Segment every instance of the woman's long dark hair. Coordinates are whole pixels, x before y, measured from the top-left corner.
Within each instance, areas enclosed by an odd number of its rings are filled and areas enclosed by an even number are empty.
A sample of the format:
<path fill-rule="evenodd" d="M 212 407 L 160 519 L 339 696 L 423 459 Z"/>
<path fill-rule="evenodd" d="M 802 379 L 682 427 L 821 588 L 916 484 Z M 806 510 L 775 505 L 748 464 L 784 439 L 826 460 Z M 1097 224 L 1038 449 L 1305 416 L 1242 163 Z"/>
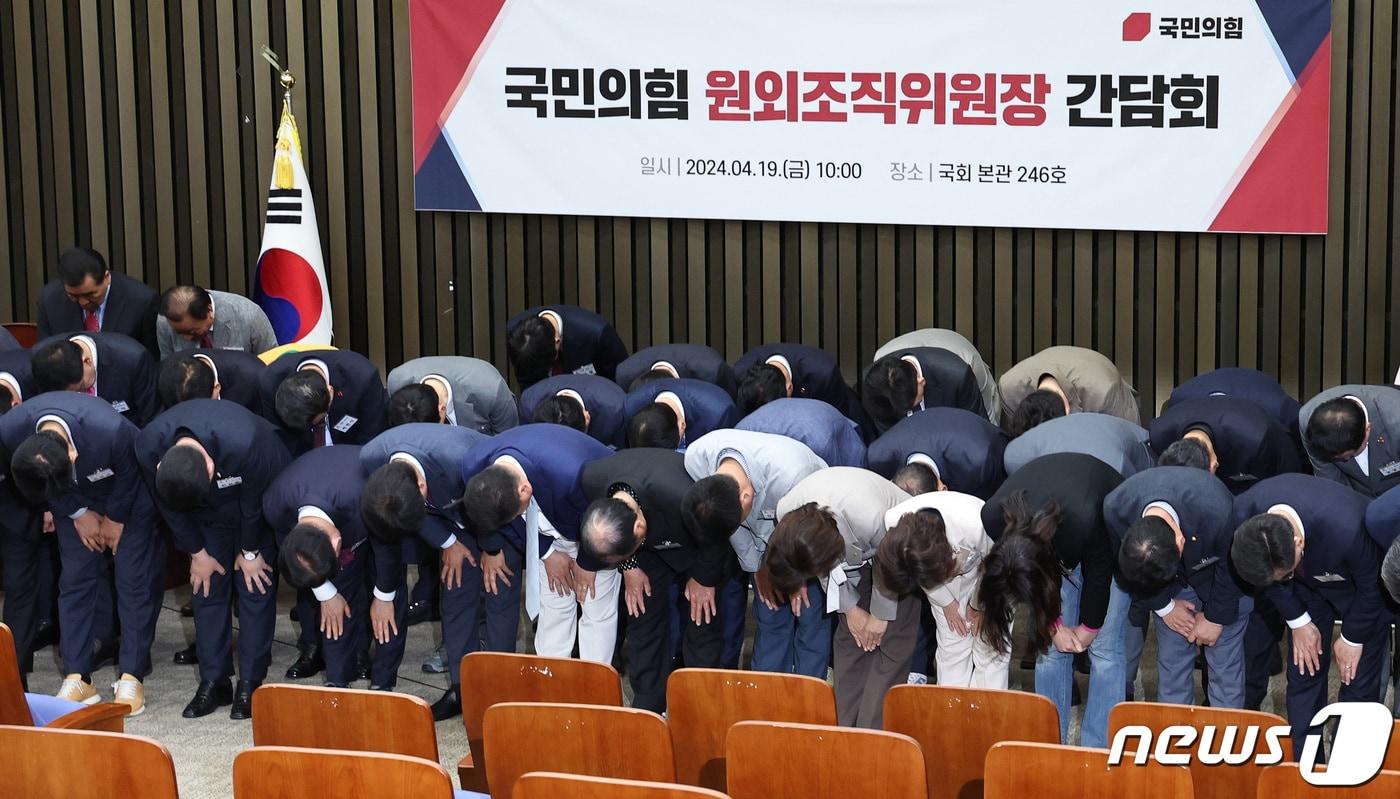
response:
<path fill-rule="evenodd" d="M 1052 501 L 1033 511 L 1028 506 L 1024 492 L 1015 492 L 1002 504 L 1006 524 L 1004 533 L 983 560 L 977 602 L 983 612 L 982 636 L 998 653 L 1009 653 L 1012 645 L 1011 632 L 1016 603 L 1024 603 L 1030 606 L 1033 624 L 1030 634 L 1030 643 L 1033 651 L 1043 654 L 1048 648 L 1053 634 L 1052 625 L 1060 615 L 1060 581 L 1064 573 L 1052 542 L 1059 525 L 1060 513 L 1058 505 Z"/>

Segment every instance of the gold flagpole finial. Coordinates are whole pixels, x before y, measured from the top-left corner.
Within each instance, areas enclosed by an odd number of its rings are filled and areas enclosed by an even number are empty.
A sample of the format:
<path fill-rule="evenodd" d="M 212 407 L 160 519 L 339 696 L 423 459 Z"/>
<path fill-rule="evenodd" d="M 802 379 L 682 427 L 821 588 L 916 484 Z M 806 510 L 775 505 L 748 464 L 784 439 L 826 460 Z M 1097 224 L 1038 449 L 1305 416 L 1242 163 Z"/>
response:
<path fill-rule="evenodd" d="M 291 71 L 283 69 L 279 75 L 279 81 L 284 90 L 285 91 L 290 92 L 296 82 L 295 77 Z"/>

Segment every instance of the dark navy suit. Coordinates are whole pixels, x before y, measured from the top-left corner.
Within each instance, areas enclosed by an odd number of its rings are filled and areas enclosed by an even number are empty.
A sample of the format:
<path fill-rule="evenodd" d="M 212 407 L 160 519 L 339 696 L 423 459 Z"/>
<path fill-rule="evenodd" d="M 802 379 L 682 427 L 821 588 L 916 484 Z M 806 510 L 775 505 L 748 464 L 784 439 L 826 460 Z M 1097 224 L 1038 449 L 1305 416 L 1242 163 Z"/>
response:
<path fill-rule="evenodd" d="M 459 541 L 470 550 L 478 565 L 463 561 L 461 586 L 441 589 L 442 630 L 451 684 L 457 685 L 461 676 L 457 665 L 463 655 L 484 648 L 489 651 L 515 651 L 519 620 L 519 578 L 493 596 L 484 593 L 480 566 L 481 550 L 476 537 L 465 530 L 459 505 L 453 505 L 464 493 L 461 464 L 471 450 L 490 438 L 470 428 L 426 423 L 411 423 L 386 430 L 363 447 L 360 454 L 362 472 L 368 476 L 398 454 L 410 455 L 422 467 L 429 494 L 426 499 L 427 516 L 418 542 L 435 551 Z M 506 565 L 517 575 L 522 574 L 520 548 L 505 546 Z M 485 602 L 485 632 L 480 632 L 478 622 Z"/>
<path fill-rule="evenodd" d="M 158 357 L 156 334 L 156 317 L 159 312 L 159 298 L 157 293 L 144 283 L 112 269 L 110 286 L 105 303 L 102 319 L 102 332 L 118 333 L 131 337 L 146 347 L 153 357 Z M 84 311 L 67 297 L 61 279 L 55 278 L 44 285 L 40 292 L 38 315 L 38 330 L 41 338 L 65 332 L 80 333 L 84 331 Z"/>
<path fill-rule="evenodd" d="M 1400 533 L 1400 489 L 1391 489 L 1370 502 L 1367 507 L 1365 520 L 1367 532 L 1378 547 L 1382 562 Z M 1386 591 L 1384 597 L 1388 621 L 1383 620 L 1381 624 L 1400 624 L 1400 598 Z M 1379 682 L 1379 701 L 1383 701 L 1386 689 L 1392 681 L 1400 682 L 1400 670 L 1394 670 L 1392 661 L 1384 659 L 1382 665 L 1384 673 L 1389 667 L 1392 672 Z M 1392 709 L 1400 708 L 1400 699 L 1393 703 Z"/>
<path fill-rule="evenodd" d="M 644 407 L 654 402 L 656 397 L 664 392 L 672 392 L 678 397 L 684 410 L 686 429 L 685 439 L 681 443 L 682 450 L 686 444 L 713 430 L 734 427 L 739 420 L 738 410 L 729 394 L 720 387 L 698 380 L 681 378 L 653 381 L 627 394 L 623 415 L 628 420 Z"/>
<path fill-rule="evenodd" d="M 255 413 L 261 414 L 260 377 L 267 367 L 257 356 L 241 350 L 219 349 L 183 350 L 167 356 L 166 360 L 192 356 L 205 360 L 206 364 L 211 364 L 216 374 L 216 381 L 220 387 L 220 399 L 237 403 Z"/>
<path fill-rule="evenodd" d="M 1302 521 L 1304 533 L 1303 554 L 1292 579 L 1270 586 L 1265 592 L 1284 620 L 1294 627 L 1310 619 L 1321 634 L 1322 649 L 1319 672 L 1309 677 L 1290 662 L 1288 669 L 1287 704 L 1295 751 L 1301 751 L 1312 717 L 1326 705 L 1334 621 L 1342 621 L 1341 634 L 1348 641 L 1365 647 L 1352 684 L 1340 686 L 1338 701 L 1375 701 L 1378 694 L 1383 660 L 1388 654 L 1385 642 L 1388 633 L 1378 574 L 1380 554 L 1366 527 L 1367 498 L 1345 486 L 1315 476 L 1286 474 L 1263 480 L 1235 499 L 1235 523 L 1240 523 L 1277 505 L 1290 505 Z"/>
<path fill-rule="evenodd" d="M 0 327 L 0 353 L 22 349 L 19 343 L 7 328 Z"/>
<path fill-rule="evenodd" d="M 1244 368 L 1221 368 L 1189 379 L 1177 386 L 1171 393 L 1167 402 L 1167 409 L 1185 401 L 1211 396 L 1226 396 L 1251 402 L 1258 406 L 1294 436 L 1298 435 L 1298 414 L 1301 407 L 1299 401 L 1287 393 L 1275 378 L 1261 371 Z"/>
<path fill-rule="evenodd" d="M 826 351 L 807 345 L 780 343 L 767 343 L 749 350 L 735 364 L 734 369 L 737 379 L 742 380 L 752 367 L 763 364 L 772 356 L 783 356 L 791 367 L 792 396 L 820 400 L 826 402 L 860 425 L 867 438 L 873 435 L 874 429 L 854 391 L 845 380 L 836 361 Z"/>
<path fill-rule="evenodd" d="M 1202 427 L 1211 438 L 1219 464 L 1217 475 L 1236 493 L 1246 489 L 1258 480 L 1286 473 L 1305 471 L 1295 440 L 1266 410 L 1248 400 L 1230 396 L 1215 396 L 1184 400 L 1169 407 L 1151 426 L 1151 444 L 1159 454 L 1193 428 Z"/>
<path fill-rule="evenodd" d="M 149 351 L 138 341 L 117 333 L 72 333 L 51 337 L 36 344 L 30 354 L 55 341 L 70 340 L 78 336 L 87 336 L 93 341 L 96 351 L 96 394 L 138 427 L 142 427 L 160 411 L 159 400 L 156 388 L 157 375 L 155 362 Z"/>
<path fill-rule="evenodd" d="M 597 375 L 566 374 L 553 376 L 532 384 L 522 392 L 520 400 L 520 419 L 522 423 L 533 423 L 536 409 L 540 403 L 564 390 L 573 390 L 579 394 L 589 415 L 588 435 L 609 446 L 622 446 L 628 415 L 625 411 L 626 392 L 611 380 Z"/>
<path fill-rule="evenodd" d="M 630 390 L 634 381 L 651 370 L 659 362 L 665 362 L 674 367 L 678 377 L 704 381 L 720 387 L 733 397 L 736 393 L 737 385 L 733 369 L 715 349 L 701 344 L 679 343 L 656 345 L 642 349 L 619 364 L 616 373 L 616 382 L 625 389 Z"/>
<path fill-rule="evenodd" d="M 180 403 L 160 415 L 136 437 L 136 458 L 153 486 L 158 464 L 181 437 L 190 436 L 199 442 L 215 463 L 207 500 L 193 512 L 180 512 L 166 506 L 153 491 L 154 502 L 172 532 L 176 548 L 190 555 L 205 550 L 226 572 L 211 574 L 208 596 L 195 592 L 192 599 L 201 680 L 222 681 L 233 675 L 231 616 L 232 597 L 237 594 L 239 617 L 239 679 L 257 683 L 265 679 L 271 657 L 270 649 L 276 620 L 277 580 L 263 593 L 248 590 L 242 575 L 234 569 L 243 552 L 257 552 L 275 569 L 278 561 L 272 534 L 264 519 L 262 503 L 264 494 L 291 460 L 273 425 L 238 404 L 223 400 L 193 399 Z"/>
<path fill-rule="evenodd" d="M 11 628 L 22 673 L 32 671 L 34 636 L 40 623 L 52 619 L 56 576 L 50 538 L 41 534 L 42 512 L 20 499 L 7 478 L 8 463 L 0 466 L 0 563 L 6 588 L 3 622 Z M 0 351 L 0 375 L 6 383 L 15 382 L 20 393 L 15 399 L 22 401 L 35 394 L 31 373 L 31 354 L 27 349 Z M 7 403 L 0 411 L 10 410 Z"/>
<path fill-rule="evenodd" d="M 293 455 L 298 455 L 313 447 L 311 430 L 288 431 L 275 411 L 275 394 L 282 381 L 308 361 L 319 360 L 327 365 L 333 394 L 330 408 L 325 421 L 333 444 L 363 444 L 384 430 L 387 423 L 388 396 L 377 367 L 362 355 L 348 350 L 323 350 L 286 353 L 267 367 L 260 376 L 259 390 L 263 416 L 279 427 Z"/>
<path fill-rule="evenodd" d="M 930 408 L 899 421 L 870 445 L 867 455 L 870 469 L 890 479 L 907 463 L 910 455 L 927 454 L 937 465 L 942 480 L 952 490 L 973 495 L 983 499 L 990 498 L 1005 479 L 1004 458 L 1007 441 L 1005 434 L 982 415 L 956 408 Z"/>
<path fill-rule="evenodd" d="M 80 542 L 72 516 L 84 509 L 125 525 L 114 557 L 118 616 L 122 634 L 118 658 L 121 670 L 141 678 L 150 672 L 150 650 L 163 587 L 164 543 L 155 530 L 155 510 L 135 458 L 136 427 L 114 410 L 107 400 L 74 392 L 60 391 L 37 395 L 0 417 L 0 461 L 8 471 L 11 453 L 36 431 L 40 418 L 54 415 L 67 426 L 77 455 L 70 489 L 49 499 L 47 510 L 52 510 L 62 565 L 59 581 L 60 648 L 67 672 L 85 674 L 92 672 L 92 642 L 99 629 L 98 609 L 104 553 L 90 551 Z"/>
<path fill-rule="evenodd" d="M 369 536 L 360 514 L 360 499 L 366 479 L 360 459 L 361 446 L 339 445 L 316 449 L 297 458 L 273 481 L 263 496 L 263 511 L 279 542 L 298 524 L 299 508 L 316 507 L 330 517 L 341 536 L 339 573 L 330 581 L 349 606 L 351 615 L 345 623 L 345 632 L 337 639 L 322 638 L 328 684 L 346 686 L 355 679 L 355 654 L 364 649 L 370 639 L 369 613 L 370 603 L 366 582 L 371 582 L 374 590 L 385 594 L 394 593 L 393 602 L 400 632 L 386 645 L 379 647 L 374 656 L 371 685 L 382 688 L 395 686 L 407 628 L 401 623 L 405 604 L 405 574 L 399 548 Z"/>
<path fill-rule="evenodd" d="M 733 426 L 737 429 L 781 435 L 801 441 L 830 466 L 866 467 L 867 457 L 866 447 L 856 423 L 828 404 L 817 400 L 789 397 L 768 403 L 746 416 Z"/>
<path fill-rule="evenodd" d="M 913 410 L 920 411 L 936 407 L 957 408 L 969 411 L 985 418 L 987 411 L 975 374 L 967 362 L 955 353 L 945 349 L 933 347 L 913 347 L 888 353 L 881 359 L 890 358 L 902 359 L 907 355 L 917 360 L 925 383 L 924 396 L 921 404 Z M 876 421 L 875 426 L 881 434 L 889 427 Z"/>
<path fill-rule="evenodd" d="M 1220 480 L 1203 469 L 1167 466 L 1147 469 L 1127 479 L 1104 499 L 1104 515 L 1116 552 L 1128 528 L 1142 517 L 1151 503 L 1165 503 L 1175 515 L 1184 538 L 1176 579 L 1164 589 L 1149 595 L 1134 593 L 1133 598 L 1151 612 L 1171 607 L 1174 601 L 1190 602 L 1208 620 L 1223 627 L 1216 644 L 1205 649 L 1209 669 L 1209 694 L 1211 706 L 1241 708 L 1244 702 L 1244 635 L 1253 603 L 1233 573 L 1229 555 L 1233 534 L 1233 496 Z M 1159 701 L 1191 705 L 1195 697 L 1194 670 L 1198 647 L 1160 621 L 1156 624 L 1158 647 Z"/>
<path fill-rule="evenodd" d="M 618 365 L 629 356 L 627 348 L 609 321 L 593 311 L 570 305 L 550 305 L 530 308 L 511 318 L 507 324 L 507 332 L 512 331 L 520 324 L 546 310 L 556 312 L 563 321 L 562 342 L 552 374 L 571 373 L 595 374 L 610 380 L 615 379 Z"/>

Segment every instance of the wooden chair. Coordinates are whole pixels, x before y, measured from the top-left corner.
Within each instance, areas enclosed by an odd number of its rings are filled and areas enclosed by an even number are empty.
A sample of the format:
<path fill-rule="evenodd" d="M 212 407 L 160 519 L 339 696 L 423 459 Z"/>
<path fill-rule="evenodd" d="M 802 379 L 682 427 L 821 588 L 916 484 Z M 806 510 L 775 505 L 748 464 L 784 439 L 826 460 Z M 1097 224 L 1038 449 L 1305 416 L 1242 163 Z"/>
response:
<path fill-rule="evenodd" d="M 571 775 L 547 772 L 533 772 L 522 776 L 516 781 L 511 799 L 558 799 L 566 796 L 570 799 L 729 799 L 724 793 L 702 788 L 672 784 Z"/>
<path fill-rule="evenodd" d="M 1256 711 L 1143 702 L 1123 702 L 1111 709 L 1109 720 L 1109 736 L 1111 741 L 1123 727 L 1134 726 L 1146 727 L 1152 731 L 1154 744 L 1158 734 L 1169 726 L 1178 725 L 1191 726 L 1199 731 L 1206 726 L 1214 727 L 1217 735 L 1228 725 L 1261 727 L 1255 738 L 1253 753 L 1262 754 L 1269 750 L 1262 730 L 1275 726 L 1287 726 L 1287 720 L 1274 714 Z M 1238 765 L 1206 765 L 1193 756 L 1190 767 L 1196 794 L 1201 799 L 1228 796 L 1254 797 L 1260 775 L 1265 768 L 1249 762 Z M 1293 758 L 1290 737 L 1284 736 L 1281 740 L 1284 762 Z M 1141 741 L 1133 738 L 1125 749 L 1125 759 L 1138 751 Z M 1238 732 L 1233 744 L 1237 751 L 1244 743 L 1243 732 Z M 1217 739 L 1211 745 L 1218 749 L 1223 742 Z"/>
<path fill-rule="evenodd" d="M 835 699 L 832 688 L 825 681 L 806 676 L 760 672 L 692 668 L 677 670 L 670 675 L 667 687 L 667 718 L 675 745 L 677 781 L 722 791 L 727 785 L 725 751 L 726 737 L 731 726 L 739 721 L 765 721 L 828 725 L 837 724 Z"/>
<path fill-rule="evenodd" d="M 30 349 L 39 341 L 38 324 L 30 322 L 9 322 L 2 325 L 10 333 L 23 348 Z"/>
<path fill-rule="evenodd" d="M 1139 766 L 1126 759 L 1118 766 L 1108 765 L 1109 750 L 1047 744 L 1004 742 L 993 746 L 986 757 L 984 793 L 985 799 L 1084 799 L 1088 797 L 1131 797 L 1135 799 L 1193 799 L 1191 772 L 1185 767 L 1168 766 L 1154 761 Z"/>
<path fill-rule="evenodd" d="M 1397 720 L 1394 725 L 1382 768 L 1388 771 L 1400 771 L 1400 720 Z"/>
<path fill-rule="evenodd" d="M 143 799 L 178 799 L 177 787 L 171 755 L 159 742 L 143 737 L 100 731 L 0 726 L 0 795 L 30 799 L 109 799 L 113 797 L 139 797 Z"/>
<path fill-rule="evenodd" d="M 1303 779 L 1297 763 L 1280 763 L 1260 770 L 1257 796 L 1261 799 L 1337 799 L 1341 797 L 1348 799 L 1393 799 L 1400 795 L 1400 771 L 1382 770 L 1375 778 L 1360 786 L 1345 787 L 1315 786 L 1309 784 Z"/>
<path fill-rule="evenodd" d="M 233 766 L 234 799 L 304 799 L 308 797 L 373 797 L 377 799 L 453 799 L 451 777 L 439 763 L 419 758 L 393 754 L 320 750 L 288 747 L 255 747 L 237 754 Z"/>
<path fill-rule="evenodd" d="M 279 684 L 261 686 L 253 693 L 253 746 L 302 747 L 316 749 L 377 752 L 417 757 L 437 763 L 438 751 L 434 722 L 429 704 L 417 697 L 391 692 Z"/>
<path fill-rule="evenodd" d="M 889 689 L 884 702 L 884 729 L 906 735 L 917 741 L 925 752 L 938 752 L 939 756 L 925 759 L 929 799 L 975 799 L 982 795 L 984 767 L 987 753 L 993 745 L 1005 741 L 1016 741 L 1056 744 L 1060 742 L 1057 709 L 1048 698 L 1027 692 L 930 685 L 900 685 Z"/>
<path fill-rule="evenodd" d="M 470 751 L 459 763 L 459 778 L 463 789 L 481 792 L 487 791 L 487 776 L 483 737 L 483 722 L 487 708 L 501 702 L 565 702 L 622 707 L 621 679 L 610 665 L 565 658 L 552 658 L 512 653 L 474 652 L 463 657 L 460 668 L 463 721 Z"/>
<path fill-rule="evenodd" d="M 486 710 L 484 722 L 487 778 L 492 798 L 505 799 L 511 797 L 515 782 L 529 771 L 549 771 L 575 775 L 661 782 L 676 782 L 670 732 L 660 715 L 646 711 L 616 707 L 577 704 L 513 703 L 495 704 Z"/>
<path fill-rule="evenodd" d="M 910 737 L 889 732 L 816 725 L 748 721 L 732 725 L 726 742 L 728 793 L 735 799 L 849 799 L 853 797 L 879 797 L 883 799 L 919 799 L 927 794 L 924 756 L 917 742 Z"/>
<path fill-rule="evenodd" d="M 35 727 L 35 723 L 27 702 L 21 678 L 13 635 L 9 627 L 0 622 L 0 724 L 27 727 Z M 124 720 L 130 709 L 125 704 L 113 703 L 100 703 L 82 707 L 51 721 L 44 729 L 78 729 L 120 733 L 124 731 Z"/>

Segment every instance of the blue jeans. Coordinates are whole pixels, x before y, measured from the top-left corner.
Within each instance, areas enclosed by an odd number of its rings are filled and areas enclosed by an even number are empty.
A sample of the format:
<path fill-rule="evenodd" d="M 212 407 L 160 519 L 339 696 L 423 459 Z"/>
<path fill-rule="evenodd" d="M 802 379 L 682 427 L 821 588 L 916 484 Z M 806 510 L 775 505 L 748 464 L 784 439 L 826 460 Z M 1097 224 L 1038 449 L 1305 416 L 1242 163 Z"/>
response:
<path fill-rule="evenodd" d="M 1128 595 L 1120 589 L 1115 580 L 1111 583 L 1108 609 L 1103 625 L 1088 649 L 1091 671 L 1084 719 L 1081 730 L 1080 746 L 1107 748 L 1108 715 L 1112 707 L 1124 700 L 1126 669 L 1124 654 L 1124 630 L 1131 601 Z M 1052 644 L 1046 653 L 1038 657 L 1035 668 L 1035 685 L 1037 693 L 1050 699 L 1058 709 L 1061 740 L 1067 744 L 1074 668 L 1072 654 L 1060 652 Z M 1061 623 L 1068 627 L 1078 626 L 1083 571 L 1077 566 L 1061 583 Z"/>
<path fill-rule="evenodd" d="M 793 673 L 825 679 L 831 655 L 833 635 L 833 619 L 825 613 L 825 594 L 819 581 L 811 579 L 806 586 L 811 604 L 803 608 L 800 616 L 794 617 L 788 603 L 781 603 L 777 610 L 770 610 L 759 597 L 755 596 L 753 606 L 757 627 L 754 640 L 752 667 L 754 671 Z"/>

